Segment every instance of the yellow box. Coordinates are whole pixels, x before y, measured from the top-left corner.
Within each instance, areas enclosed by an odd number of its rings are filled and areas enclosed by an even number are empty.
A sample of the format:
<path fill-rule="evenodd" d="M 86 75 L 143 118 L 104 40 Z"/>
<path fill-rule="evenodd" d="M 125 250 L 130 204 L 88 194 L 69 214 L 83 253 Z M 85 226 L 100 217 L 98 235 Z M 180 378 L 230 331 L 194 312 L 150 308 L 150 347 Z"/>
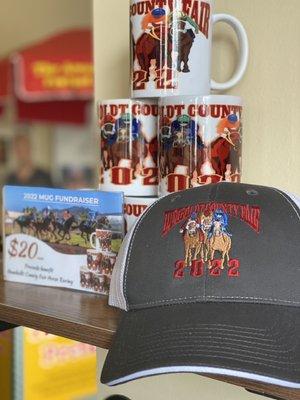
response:
<path fill-rule="evenodd" d="M 1 400 L 12 400 L 13 382 L 13 375 L 12 371 L 13 363 L 13 330 L 8 330 L 10 331 L 5 331 L 0 333 L 0 380 L 1 396 Z"/>
<path fill-rule="evenodd" d="M 24 328 L 22 337 L 23 357 L 23 400 L 71 400 L 96 399 L 97 390 L 96 375 L 96 348 L 92 346 L 27 328 Z"/>

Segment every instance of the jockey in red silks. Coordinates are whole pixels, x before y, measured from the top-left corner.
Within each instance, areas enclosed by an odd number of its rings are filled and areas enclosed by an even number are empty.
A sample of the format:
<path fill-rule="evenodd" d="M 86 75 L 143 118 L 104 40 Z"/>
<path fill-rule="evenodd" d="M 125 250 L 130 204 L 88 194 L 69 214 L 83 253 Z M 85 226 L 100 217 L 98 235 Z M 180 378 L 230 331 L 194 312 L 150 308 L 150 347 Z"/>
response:
<path fill-rule="evenodd" d="M 226 117 L 221 119 L 217 126 L 217 133 L 221 135 L 222 134 L 225 132 L 225 133 L 228 131 L 232 132 L 234 131 L 238 131 L 240 127 L 240 121 L 237 116 L 236 114 L 231 114 Z"/>
<path fill-rule="evenodd" d="M 153 37 L 158 40 L 161 40 L 161 36 L 165 36 L 165 31 L 167 24 L 166 11 L 162 8 L 156 8 L 144 16 L 141 25 L 142 25 L 142 29 Z"/>

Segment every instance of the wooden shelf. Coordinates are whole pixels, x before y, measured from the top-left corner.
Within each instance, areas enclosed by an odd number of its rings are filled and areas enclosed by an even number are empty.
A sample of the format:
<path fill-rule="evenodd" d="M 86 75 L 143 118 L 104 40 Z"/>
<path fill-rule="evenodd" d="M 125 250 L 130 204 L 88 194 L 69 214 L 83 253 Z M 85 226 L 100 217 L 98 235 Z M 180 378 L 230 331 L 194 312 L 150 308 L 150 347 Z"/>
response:
<path fill-rule="evenodd" d="M 109 348 L 118 323 L 119 312 L 115 309 L 107 306 L 107 297 L 78 291 L 73 291 L 56 288 L 51 288 L 7 282 L 0 280 L 0 321 L 15 325 L 24 326 L 32 328 L 94 345 L 98 347 Z"/>
<path fill-rule="evenodd" d="M 107 297 L 83 292 L 13 283 L 0 280 L 0 330 L 20 326 L 25 326 L 93 345 L 108 349 L 111 344 L 118 322 L 121 313 L 107 305 Z M 256 392 L 286 400 L 300 400 L 300 390 L 292 390 L 233 378 L 210 376 L 211 378 L 237 385 Z"/>

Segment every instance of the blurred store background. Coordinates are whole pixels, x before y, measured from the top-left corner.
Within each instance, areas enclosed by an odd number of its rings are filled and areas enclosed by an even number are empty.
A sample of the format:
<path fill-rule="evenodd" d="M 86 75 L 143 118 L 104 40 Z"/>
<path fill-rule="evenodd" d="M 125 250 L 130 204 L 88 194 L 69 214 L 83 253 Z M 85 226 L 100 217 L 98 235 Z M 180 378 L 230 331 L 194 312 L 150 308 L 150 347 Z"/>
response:
<path fill-rule="evenodd" d="M 97 156 L 96 139 L 93 117 L 93 65 L 92 42 L 92 2 L 88 0 L 0 0 L 1 11 L 0 16 L 0 183 L 1 189 L 4 183 L 35 186 L 52 186 L 74 188 L 85 188 L 95 186 L 96 177 L 95 162 Z M 0 376 L 1 400 L 91 400 L 96 398 L 97 387 L 96 380 L 96 349 L 91 346 L 28 329 L 20 328 L 0 334 Z"/>
<path fill-rule="evenodd" d="M 0 183 L 25 184 L 45 186 L 56 186 L 74 188 L 90 187 L 94 185 L 96 172 L 94 168 L 96 153 L 93 144 L 94 137 L 93 122 L 93 64 L 91 23 L 92 25 L 92 6 L 90 0 L 28 0 L 21 2 L 17 0 L 1 0 L 0 31 Z"/>

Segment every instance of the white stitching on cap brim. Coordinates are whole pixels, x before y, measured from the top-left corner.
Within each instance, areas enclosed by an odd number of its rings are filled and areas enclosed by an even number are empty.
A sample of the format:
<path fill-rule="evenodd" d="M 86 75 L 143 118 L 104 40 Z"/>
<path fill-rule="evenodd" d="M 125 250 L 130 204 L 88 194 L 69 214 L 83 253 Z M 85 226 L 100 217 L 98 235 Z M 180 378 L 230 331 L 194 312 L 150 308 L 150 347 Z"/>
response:
<path fill-rule="evenodd" d="M 173 366 L 171 367 L 163 367 L 146 370 L 134 373 L 112 381 L 107 383 L 107 385 L 112 386 L 125 383 L 136 379 L 148 377 L 156 375 L 166 374 L 171 373 L 186 373 L 209 374 L 220 375 L 240 378 L 259 382 L 278 386 L 287 388 L 296 389 L 300 389 L 300 383 L 293 382 L 251 373 L 234 370 L 227 369 L 223 368 L 207 367 L 203 366 Z"/>

